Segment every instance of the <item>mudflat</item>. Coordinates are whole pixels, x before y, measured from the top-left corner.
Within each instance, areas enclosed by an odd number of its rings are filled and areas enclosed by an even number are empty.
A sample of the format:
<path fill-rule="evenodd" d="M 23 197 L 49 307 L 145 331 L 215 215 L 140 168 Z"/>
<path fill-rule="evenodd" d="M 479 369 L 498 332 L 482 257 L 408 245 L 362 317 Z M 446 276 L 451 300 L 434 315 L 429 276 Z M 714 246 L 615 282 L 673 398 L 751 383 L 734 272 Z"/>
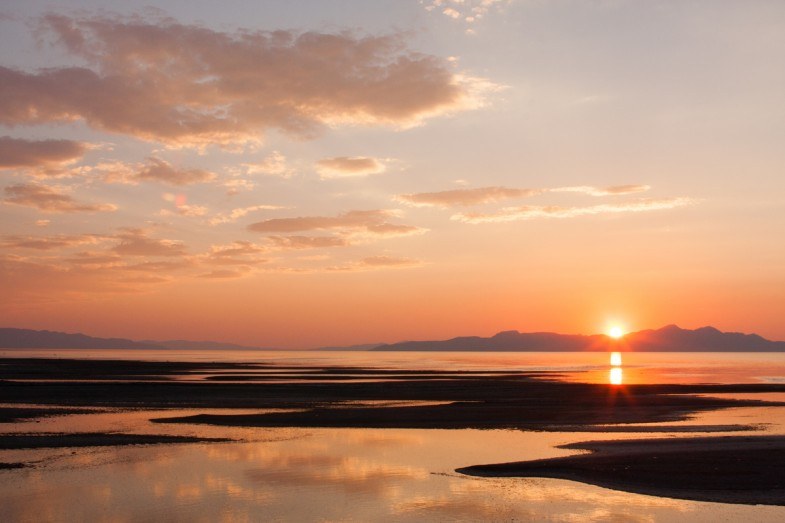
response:
<path fill-rule="evenodd" d="M 593 451 L 589 454 L 542 460 L 471 466 L 456 471 L 468 475 L 494 477 L 541 477 L 573 480 L 624 491 L 682 499 L 731 503 L 785 505 L 785 436 L 726 436 L 722 437 L 695 437 L 672 439 L 650 439 L 573 443 L 561 448 Z"/>
<path fill-rule="evenodd" d="M 180 408 L 271 409 L 275 411 L 256 414 L 202 414 L 184 417 L 165 417 L 154 421 L 170 423 L 200 423 L 226 426 L 400 428 L 496 428 L 538 430 L 579 430 L 584 427 L 681 421 L 696 413 L 730 407 L 772 405 L 779 403 L 701 396 L 697 394 L 726 393 L 785 392 L 784 384 L 702 385 L 637 385 L 623 386 L 561 382 L 557 374 L 428 370 L 405 371 L 343 366 L 302 367 L 278 367 L 272 364 L 162 362 L 0 358 L 0 395 L 7 408 L 44 404 L 61 408 L 90 407 L 172 409 Z M 8 411 L 8 418 L 21 413 Z"/>
<path fill-rule="evenodd" d="M 86 409 L 245 409 L 242 413 L 175 415 L 154 419 L 165 432 L 167 424 L 208 424 L 217 426 L 484 429 L 616 432 L 707 432 L 748 431 L 757 427 L 745 425 L 683 425 L 677 428 L 660 423 L 685 420 L 698 413 L 732 407 L 785 405 L 780 402 L 747 399 L 756 393 L 785 392 L 785 384 L 687 385 L 618 385 L 559 382 L 557 373 L 488 372 L 429 370 L 394 370 L 340 366 L 289 367 L 266 364 L 23 359 L 1 359 L 0 421 L 78 413 Z M 578 443 L 567 448 L 590 450 L 590 454 L 548 460 L 465 467 L 459 473 L 486 476 L 541 476 L 575 480 L 617 489 L 676 498 L 739 503 L 785 504 L 785 438 L 777 436 L 687 437 L 680 438 Z M 0 436 L 0 449 L 169 443 L 217 440 L 160 435 L 72 433 Z M 717 393 L 743 393 L 746 399 L 710 396 Z M 4 463 L 0 468 L 16 467 L 20 464 Z"/>

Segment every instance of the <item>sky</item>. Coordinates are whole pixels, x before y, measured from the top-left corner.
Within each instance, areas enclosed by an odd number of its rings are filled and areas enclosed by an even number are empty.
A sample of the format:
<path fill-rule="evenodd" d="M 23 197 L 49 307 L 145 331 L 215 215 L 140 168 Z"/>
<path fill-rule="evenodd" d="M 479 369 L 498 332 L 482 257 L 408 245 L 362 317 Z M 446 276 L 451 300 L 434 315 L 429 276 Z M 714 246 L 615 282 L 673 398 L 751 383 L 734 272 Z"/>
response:
<path fill-rule="evenodd" d="M 629 331 L 675 323 L 687 329 L 708 325 L 785 341 L 785 3 L 778 0 L 359 0 L 222 2 L 12 1 L 0 1 L 0 324 L 9 326 L 141 339 L 207 339 L 277 348 L 300 348 L 493 334 L 505 330 L 597 334 L 616 324 Z"/>

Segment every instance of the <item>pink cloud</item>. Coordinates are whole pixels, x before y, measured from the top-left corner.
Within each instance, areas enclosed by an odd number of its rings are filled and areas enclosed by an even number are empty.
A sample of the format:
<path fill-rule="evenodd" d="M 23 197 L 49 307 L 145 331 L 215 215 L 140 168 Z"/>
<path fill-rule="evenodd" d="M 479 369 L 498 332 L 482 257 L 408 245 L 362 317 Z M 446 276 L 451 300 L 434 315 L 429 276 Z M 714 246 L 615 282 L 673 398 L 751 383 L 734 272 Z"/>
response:
<path fill-rule="evenodd" d="M 366 157 L 333 157 L 319 160 L 316 164 L 317 172 L 324 178 L 334 178 L 357 177 L 382 173 L 385 169 L 385 164 L 376 158 Z"/>
<path fill-rule="evenodd" d="M 7 248 L 18 249 L 51 250 L 67 248 L 89 244 L 95 244 L 105 239 L 105 237 L 87 234 L 81 235 L 72 235 L 32 236 L 10 235 L 0 238 L 0 246 Z"/>
<path fill-rule="evenodd" d="M 582 216 L 627 213 L 633 213 L 672 209 L 693 204 L 695 200 L 683 197 L 662 199 L 643 199 L 630 202 L 584 206 L 526 206 L 505 208 L 497 212 L 491 213 L 461 213 L 451 216 L 453 220 L 474 224 L 481 223 L 507 222 L 545 218 L 573 218 Z"/>
<path fill-rule="evenodd" d="M 188 169 L 174 166 L 166 161 L 156 158 L 148 158 L 147 163 L 144 167 L 133 175 L 133 179 L 141 181 L 155 181 L 178 186 L 211 181 L 217 176 L 213 173 L 199 169 Z"/>
<path fill-rule="evenodd" d="M 348 241 L 344 238 L 333 236 L 307 236 L 295 235 L 293 236 L 271 236 L 267 238 L 276 248 L 283 249 L 307 249 L 318 248 L 341 247 L 349 245 Z"/>
<path fill-rule="evenodd" d="M 411 125 L 431 116 L 479 105 L 477 93 L 483 83 L 453 73 L 447 61 L 407 49 L 402 35 L 361 37 L 347 32 L 335 34 L 314 32 L 258 31 L 219 32 L 205 27 L 179 24 L 167 18 L 157 19 L 47 15 L 41 20 L 39 33 L 75 56 L 88 62 L 88 67 L 61 67 L 32 72 L 0 67 L 0 123 L 12 125 L 81 120 L 95 128 L 174 145 L 228 144 L 255 140 L 268 128 L 303 137 L 311 136 L 325 126 L 340 123 Z"/>
<path fill-rule="evenodd" d="M 397 212 L 386 210 L 368 210 L 366 211 L 352 211 L 334 216 L 321 216 L 286 218 L 276 218 L 254 223 L 248 226 L 250 231 L 265 233 L 292 233 L 310 231 L 336 231 L 338 235 L 346 239 L 359 240 L 372 240 L 384 238 L 414 235 L 424 233 L 428 229 L 402 224 L 390 223 L 388 220 L 396 216 Z M 287 240 L 273 240 L 281 245 L 287 243 L 291 246 L 304 245 L 303 239 Z M 337 242 L 333 240 L 320 240 L 310 239 L 304 242 L 326 242 L 337 246 Z"/>
<path fill-rule="evenodd" d="M 380 269 L 403 268 L 416 267 L 422 265 L 420 261 L 414 259 L 382 255 L 367 257 L 358 262 L 347 265 L 328 267 L 326 271 L 349 272 L 355 272 Z"/>
<path fill-rule="evenodd" d="M 494 202 L 507 199 L 530 197 L 542 193 L 542 190 L 509 188 L 503 187 L 484 187 L 480 188 L 448 190 L 446 191 L 408 194 L 399 195 L 394 198 L 403 203 L 416 206 L 434 206 L 439 207 L 468 206 Z"/>
<path fill-rule="evenodd" d="M 163 256 L 167 257 L 180 256 L 184 256 L 186 252 L 185 246 L 180 242 L 170 240 L 150 238 L 144 230 L 135 228 L 127 228 L 115 236 L 120 242 L 111 250 L 115 253 L 126 256 Z"/>
<path fill-rule="evenodd" d="M 69 140 L 36 140 L 18 139 L 5 136 L 0 138 L 0 169 L 9 169 L 27 167 L 55 166 L 74 161 L 82 157 L 88 148 L 86 144 Z"/>
<path fill-rule="evenodd" d="M 115 211 L 117 207 L 111 204 L 100 204 L 82 203 L 75 200 L 69 195 L 60 192 L 56 189 L 46 185 L 32 183 L 30 184 L 20 184 L 4 187 L 6 197 L 3 202 L 23 206 L 33 207 L 45 212 L 60 213 L 91 212 Z"/>
<path fill-rule="evenodd" d="M 391 212 L 383 210 L 370 210 L 366 211 L 352 211 L 335 216 L 323 216 L 269 219 L 249 225 L 249 230 L 267 233 L 282 233 L 316 230 L 347 229 L 368 229 L 368 227 L 383 224 L 389 218 L 395 215 Z"/>

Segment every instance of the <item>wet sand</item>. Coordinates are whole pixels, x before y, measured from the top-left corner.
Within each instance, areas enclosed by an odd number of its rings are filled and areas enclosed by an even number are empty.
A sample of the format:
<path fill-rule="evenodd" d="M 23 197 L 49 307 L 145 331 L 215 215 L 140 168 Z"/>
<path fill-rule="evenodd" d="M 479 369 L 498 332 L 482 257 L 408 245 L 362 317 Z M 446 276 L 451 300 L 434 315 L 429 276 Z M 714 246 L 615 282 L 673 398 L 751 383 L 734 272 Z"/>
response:
<path fill-rule="evenodd" d="M 568 449 L 589 450 L 593 453 L 560 458 L 465 467 L 456 471 L 467 475 L 493 477 L 542 477 L 572 480 L 629 492 L 690 500 L 748 504 L 785 505 L 785 436 L 734 436 L 728 437 L 629 440 L 577 443 L 561 446 Z"/>
<path fill-rule="evenodd" d="M 558 381 L 558 374 L 424 370 L 410 371 L 338 366 L 290 367 L 261 364 L 22 359 L 0 359 L 1 420 L 72 413 L 69 409 L 97 408 L 168 409 L 266 409 L 258 413 L 202 414 L 154 418 L 164 432 L 168 423 L 247 427 L 342 427 L 355 428 L 510 429 L 570 432 L 682 432 L 742 431 L 757 428 L 745 425 L 702 425 L 674 427 L 660 424 L 685 420 L 696 414 L 731 407 L 784 405 L 778 402 L 710 396 L 717 393 L 758 394 L 785 391 L 785 384 L 691 385 L 629 385 L 585 384 Z M 467 467 L 459 472 L 477 475 L 531 475 L 572 479 L 618 489 L 678 498 L 745 503 L 783 504 L 781 471 L 785 469 L 785 438 L 738 437 L 731 439 L 719 437 L 576 444 L 570 448 L 596 450 L 596 454 L 535 462 Z M 89 434 L 11 435 L 0 436 L 0 448 L 28 448 L 32 445 L 56 447 L 188 442 L 174 436 L 93 433 Z"/>
<path fill-rule="evenodd" d="M 183 443 L 225 442 L 233 440 L 226 438 L 210 438 L 168 435 L 132 434 L 122 433 L 58 433 L 56 434 L 22 434 L 0 435 L 0 449 L 5 450 L 51 448 L 114 446 Z"/>
<path fill-rule="evenodd" d="M 561 382 L 555 379 L 543 379 L 544 373 L 415 371 L 411 373 L 396 370 L 390 379 L 377 378 L 385 369 L 331 366 L 294 368 L 260 364 L 110 361 L 106 360 L 0 359 L 0 397 L 7 406 L 52 405 L 60 408 L 91 407 L 161 409 L 225 408 L 295 410 L 257 414 L 204 415 L 164 418 L 158 422 L 198 423 L 233 426 L 290 427 L 501 428 L 535 430 L 562 430 L 566 426 L 575 427 L 681 421 L 700 412 L 732 407 L 774 405 L 779 403 L 701 396 L 696 394 L 785 392 L 784 384 L 708 385 L 643 385 L 617 386 Z M 243 381 L 229 382 L 212 379 L 228 372 L 239 372 Z M 286 369 L 293 381 L 264 380 Z M 297 380 L 297 376 L 325 375 L 328 380 Z M 410 405 L 390 404 L 367 406 L 376 402 L 401 402 L 414 402 Z M 246 380 L 251 368 L 259 381 Z M 329 378 L 337 373 L 346 376 L 341 382 Z"/>

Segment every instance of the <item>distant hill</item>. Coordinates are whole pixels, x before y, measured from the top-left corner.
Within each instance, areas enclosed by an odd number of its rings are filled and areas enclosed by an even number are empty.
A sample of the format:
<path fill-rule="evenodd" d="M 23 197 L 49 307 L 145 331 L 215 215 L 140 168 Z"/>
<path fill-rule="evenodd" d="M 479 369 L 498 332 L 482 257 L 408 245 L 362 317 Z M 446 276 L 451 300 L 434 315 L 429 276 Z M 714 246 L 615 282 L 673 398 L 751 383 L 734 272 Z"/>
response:
<path fill-rule="evenodd" d="M 119 338 L 101 338 L 93 337 L 82 334 L 71 334 L 44 330 L 40 331 L 34 330 L 10 328 L 0 328 L 0 348 L 70 348 L 93 349 L 162 349 L 166 347 L 150 342 L 140 342 Z"/>
<path fill-rule="evenodd" d="M 221 350 L 275 350 L 275 349 L 241 345 L 211 341 L 199 341 L 177 340 L 156 341 L 146 340 L 142 343 L 150 343 L 158 345 L 168 349 L 189 350 L 200 350 L 204 349 Z"/>
<path fill-rule="evenodd" d="M 56 349 L 70 348 L 93 349 L 152 349 L 161 350 L 170 349 L 193 350 L 199 349 L 226 350 L 271 350 L 233 344 L 208 341 L 192 341 L 180 340 L 158 341 L 146 340 L 140 341 L 118 338 L 100 338 L 77 333 L 73 334 L 43 330 L 35 330 L 11 328 L 0 328 L 0 348 L 49 348 Z"/>
<path fill-rule="evenodd" d="M 675 325 L 670 325 L 660 329 L 640 331 L 628 334 L 618 340 L 602 334 L 588 335 L 569 335 L 545 332 L 523 333 L 516 331 L 503 331 L 491 337 L 461 337 L 440 341 L 409 341 L 391 344 L 358 345 L 347 347 L 323 347 L 316 350 L 357 351 L 465 351 L 494 352 L 537 351 L 550 352 L 631 350 L 635 351 L 664 352 L 676 351 L 687 352 L 770 352 L 785 351 L 785 342 L 768 340 L 757 335 L 731 332 L 722 332 L 712 327 L 703 327 L 695 330 L 683 329 Z M 137 341 L 119 338 L 100 338 L 79 334 L 11 328 L 0 328 L 0 348 L 49 348 L 116 349 L 247 350 L 276 350 L 268 348 L 252 347 L 220 342 L 176 340 L 162 341 Z"/>
<path fill-rule="evenodd" d="M 670 325 L 656 330 L 644 330 L 628 334 L 617 340 L 605 335 L 566 335 L 546 332 L 528 333 L 521 333 L 517 331 L 503 331 L 491 337 L 461 337 L 440 341 L 410 341 L 377 346 L 374 351 L 542 351 L 596 351 L 625 350 L 659 352 L 679 351 L 684 352 L 768 352 L 785 351 L 785 342 L 768 340 L 755 334 L 746 334 L 731 332 L 722 332 L 712 327 L 703 327 L 695 330 L 683 329 L 675 325 Z"/>

